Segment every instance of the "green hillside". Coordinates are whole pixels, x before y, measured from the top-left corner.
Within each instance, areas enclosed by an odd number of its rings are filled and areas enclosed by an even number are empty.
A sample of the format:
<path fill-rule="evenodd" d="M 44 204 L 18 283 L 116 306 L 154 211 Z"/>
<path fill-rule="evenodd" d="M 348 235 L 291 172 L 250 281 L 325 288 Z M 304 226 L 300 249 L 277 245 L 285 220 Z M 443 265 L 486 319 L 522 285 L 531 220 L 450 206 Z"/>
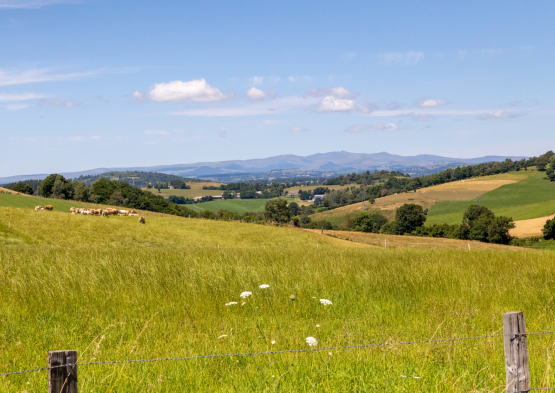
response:
<path fill-rule="evenodd" d="M 4 193 L 0 193 L 0 206 L 5 207 L 25 208 L 34 209 L 34 207 L 38 205 L 43 206 L 48 205 L 52 205 L 55 211 L 60 211 L 69 212 L 70 207 L 78 207 L 83 208 L 93 205 L 91 204 L 72 201 L 68 201 L 57 199 L 33 197 L 29 196 Z"/>
<path fill-rule="evenodd" d="M 515 183 L 505 185 L 484 194 L 480 197 L 473 201 L 439 201 L 429 210 L 427 224 L 440 223 L 456 224 L 461 222 L 464 212 L 471 204 L 480 203 L 484 206 L 489 208 L 497 215 L 502 215 L 511 217 L 516 221 L 546 216 L 555 213 L 555 182 L 544 181 L 545 172 L 527 172 L 527 176 Z"/>
<path fill-rule="evenodd" d="M 206 210 L 217 211 L 221 209 L 227 210 L 241 214 L 248 212 L 264 212 L 265 203 L 270 199 L 230 199 L 228 200 L 220 200 L 186 205 L 187 208 L 199 212 Z"/>

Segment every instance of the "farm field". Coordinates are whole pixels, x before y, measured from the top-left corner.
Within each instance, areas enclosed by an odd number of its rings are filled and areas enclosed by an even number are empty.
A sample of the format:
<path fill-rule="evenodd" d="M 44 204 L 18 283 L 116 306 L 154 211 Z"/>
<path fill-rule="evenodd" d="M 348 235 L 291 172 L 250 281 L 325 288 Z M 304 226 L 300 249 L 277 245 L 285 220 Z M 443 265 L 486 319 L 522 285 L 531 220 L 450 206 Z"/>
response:
<path fill-rule="evenodd" d="M 188 182 L 187 185 L 191 187 L 191 189 L 161 189 L 159 193 L 158 190 L 153 188 L 149 189 L 144 188 L 143 190 L 149 191 L 157 195 L 162 196 L 167 199 L 170 195 L 181 196 L 188 198 L 193 198 L 199 196 L 217 196 L 222 194 L 224 192 L 221 190 L 203 190 L 202 186 L 213 186 L 218 187 L 224 183 L 212 182 Z"/>
<path fill-rule="evenodd" d="M 226 200 L 221 200 L 184 205 L 190 209 L 199 212 L 206 210 L 216 211 L 223 209 L 235 212 L 239 214 L 242 214 L 246 212 L 263 212 L 265 209 L 265 203 L 270 199 L 230 199 Z"/>
<path fill-rule="evenodd" d="M 309 349 L 304 339 L 312 336 L 319 342 L 315 348 L 497 334 L 502 332 L 502 312 L 523 310 L 529 332 L 553 330 L 554 313 L 552 285 L 555 275 L 555 252 L 496 247 L 480 250 L 472 243 L 470 249 L 380 247 L 285 227 L 170 217 L 151 217 L 144 226 L 123 217 L 83 217 L 55 212 L 41 216 L 28 209 L 0 208 L 0 234 L 15 231 L 21 242 L 0 247 L 1 340 L 0 363 L 6 372 L 45 366 L 47 350 L 77 349 L 80 362 Z M 146 391 L 287 391 L 350 392 L 355 391 L 500 392 L 505 382 L 503 340 L 499 337 L 477 340 L 277 354 L 144 363 L 79 366 L 79 392 L 106 391 L 129 392 Z M 553 335 L 539 335 L 528 338 L 533 387 L 549 386 Z M 46 383 L 45 371 L 3 377 L 0 392 L 42 391 Z M 250 291 L 253 295 L 242 299 L 241 292 Z M 325 306 L 318 299 L 328 299 L 333 304 Z M 3 228 L 7 220 L 14 224 L 11 229 Z M 519 275 L 507 267 L 518 266 Z"/>
<path fill-rule="evenodd" d="M 545 216 L 555 213 L 555 184 L 544 180 L 542 172 L 516 172 L 477 178 L 434 186 L 407 193 L 399 194 L 376 199 L 374 206 L 366 203 L 367 210 L 378 211 L 390 220 L 394 218 L 396 209 L 406 203 L 413 203 L 421 205 L 425 209 L 429 209 L 426 225 L 435 224 L 460 224 L 464 211 L 480 197 L 482 205 L 491 208 L 495 214 L 509 216 L 516 220 L 523 220 Z M 329 220 L 333 225 L 341 226 L 348 215 L 351 218 L 361 211 L 362 203 L 359 203 L 311 215 L 312 220 Z"/>
<path fill-rule="evenodd" d="M 515 221 L 515 227 L 509 231 L 510 235 L 514 237 L 521 238 L 533 237 L 534 236 L 539 237 L 543 236 L 542 230 L 545 225 L 547 221 L 555 218 L 555 213 L 553 215 L 531 219 L 519 221 Z"/>
<path fill-rule="evenodd" d="M 284 193 L 285 191 L 289 192 L 302 190 L 303 191 L 311 191 L 319 187 L 326 187 L 330 189 L 330 190 L 335 189 L 340 190 L 354 186 L 358 187 L 359 186 L 355 183 L 351 183 L 353 184 L 343 185 L 345 186 L 337 185 L 322 185 L 300 186 L 285 188 Z"/>

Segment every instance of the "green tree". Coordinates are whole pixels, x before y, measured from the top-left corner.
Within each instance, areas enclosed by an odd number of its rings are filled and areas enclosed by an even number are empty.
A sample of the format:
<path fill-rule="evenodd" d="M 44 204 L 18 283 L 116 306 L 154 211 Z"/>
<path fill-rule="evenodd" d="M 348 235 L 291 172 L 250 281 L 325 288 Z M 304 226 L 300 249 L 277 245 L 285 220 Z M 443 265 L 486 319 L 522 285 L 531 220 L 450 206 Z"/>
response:
<path fill-rule="evenodd" d="M 33 188 L 26 183 L 22 182 L 18 182 L 15 186 L 13 186 L 12 190 L 18 192 L 30 195 L 34 194 L 33 193 Z"/>
<path fill-rule="evenodd" d="M 381 227 L 380 232 L 382 234 L 388 234 L 393 235 L 397 233 L 397 222 L 395 221 L 389 221 Z"/>
<path fill-rule="evenodd" d="M 291 213 L 287 205 L 287 200 L 280 198 L 268 200 L 265 204 L 265 215 L 267 219 L 278 222 L 282 223 L 283 222 L 289 222 L 291 215 Z"/>
<path fill-rule="evenodd" d="M 43 180 L 40 187 L 41 195 L 45 197 L 51 197 L 54 185 L 57 179 L 62 183 L 62 186 L 58 185 L 58 189 L 57 191 L 58 195 L 63 194 L 63 188 L 64 190 L 63 184 L 68 183 L 68 182 L 62 175 L 54 174 L 50 174 L 47 178 Z M 69 199 L 71 198 L 66 198 Z"/>
<path fill-rule="evenodd" d="M 74 197 L 73 199 L 77 201 L 87 202 L 89 199 L 89 189 L 84 182 L 75 182 L 73 188 L 74 186 Z"/>
<path fill-rule="evenodd" d="M 426 216 L 424 214 L 422 206 L 414 204 L 405 204 L 397 209 L 395 219 L 396 223 L 396 233 L 400 235 L 407 233 L 411 233 L 419 227 L 423 226 L 426 220 Z"/>
<path fill-rule="evenodd" d="M 379 233 L 380 229 L 389 221 L 381 214 L 376 212 L 374 213 L 359 212 L 355 218 L 350 221 L 350 227 L 357 231 L 373 233 Z"/>
<path fill-rule="evenodd" d="M 514 224 L 511 218 L 505 217 L 496 217 L 492 211 L 486 207 L 475 205 L 471 205 L 464 214 L 462 224 L 459 231 L 459 237 L 463 239 L 502 244 L 508 244 L 511 239 L 509 232 L 510 229 L 514 228 Z"/>
<path fill-rule="evenodd" d="M 545 171 L 548 163 L 547 157 L 541 156 L 536 160 L 536 167 L 538 171 Z"/>
<path fill-rule="evenodd" d="M 547 240 L 551 239 L 555 239 L 555 219 L 552 219 L 547 221 L 542 230 L 544 237 Z"/>
<path fill-rule="evenodd" d="M 300 209 L 299 205 L 295 202 L 291 202 L 289 205 L 289 209 L 291 213 L 292 216 L 296 216 L 299 214 L 300 210 Z"/>

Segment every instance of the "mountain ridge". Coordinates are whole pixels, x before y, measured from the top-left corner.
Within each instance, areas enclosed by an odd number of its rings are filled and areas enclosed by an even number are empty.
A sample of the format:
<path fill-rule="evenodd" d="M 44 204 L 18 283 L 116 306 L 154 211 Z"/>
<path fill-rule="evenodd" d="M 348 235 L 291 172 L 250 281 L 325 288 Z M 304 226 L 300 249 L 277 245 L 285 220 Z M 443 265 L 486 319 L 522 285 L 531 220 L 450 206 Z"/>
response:
<path fill-rule="evenodd" d="M 114 171 L 138 171 L 157 172 L 187 177 L 194 177 L 211 175 L 241 173 L 247 172 L 254 173 L 262 173 L 274 170 L 296 169 L 300 170 L 329 172 L 378 170 L 385 169 L 399 169 L 415 167 L 431 167 L 440 165 L 459 164 L 476 164 L 494 161 L 502 161 L 507 158 L 518 160 L 528 157 L 522 156 L 487 156 L 472 158 L 454 158 L 428 154 L 423 154 L 412 156 L 404 156 L 392 154 L 386 152 L 370 153 L 353 153 L 342 151 L 336 152 L 320 153 L 304 156 L 289 154 L 244 160 L 231 160 L 211 162 L 207 161 L 185 164 L 180 164 L 149 166 L 142 166 L 111 168 L 97 168 L 81 171 L 59 173 L 68 178 L 74 178 L 87 175 L 94 175 Z M 30 179 L 43 179 L 50 174 L 34 174 L 30 175 L 17 175 L 0 178 L 0 185 Z"/>

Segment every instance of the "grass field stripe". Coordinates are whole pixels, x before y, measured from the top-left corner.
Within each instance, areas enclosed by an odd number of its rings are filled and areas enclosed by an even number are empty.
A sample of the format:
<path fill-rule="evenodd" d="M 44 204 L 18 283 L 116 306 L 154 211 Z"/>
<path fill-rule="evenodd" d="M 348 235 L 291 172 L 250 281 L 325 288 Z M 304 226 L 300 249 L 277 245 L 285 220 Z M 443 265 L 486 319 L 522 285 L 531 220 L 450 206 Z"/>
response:
<path fill-rule="evenodd" d="M 0 373 L 0 376 L 5 376 L 33 372 L 44 371 L 57 368 L 77 366 L 112 364 L 151 362 L 170 361 L 200 359 L 241 356 L 268 355 L 287 353 L 297 353 L 344 349 L 353 349 L 383 346 L 418 344 L 446 342 L 464 340 L 501 337 L 513 335 L 498 334 L 496 335 L 472 336 L 468 337 L 412 341 L 392 343 L 387 343 L 366 344 L 347 346 L 330 347 L 290 350 L 259 352 L 224 354 L 203 355 L 184 357 L 146 359 L 144 359 L 104 361 L 102 362 L 94 362 L 67 364 L 51 367 L 33 369 L 14 372 Z M 527 336 L 534 335 L 555 333 L 555 331 L 544 331 L 542 332 L 537 332 L 522 334 Z"/>

